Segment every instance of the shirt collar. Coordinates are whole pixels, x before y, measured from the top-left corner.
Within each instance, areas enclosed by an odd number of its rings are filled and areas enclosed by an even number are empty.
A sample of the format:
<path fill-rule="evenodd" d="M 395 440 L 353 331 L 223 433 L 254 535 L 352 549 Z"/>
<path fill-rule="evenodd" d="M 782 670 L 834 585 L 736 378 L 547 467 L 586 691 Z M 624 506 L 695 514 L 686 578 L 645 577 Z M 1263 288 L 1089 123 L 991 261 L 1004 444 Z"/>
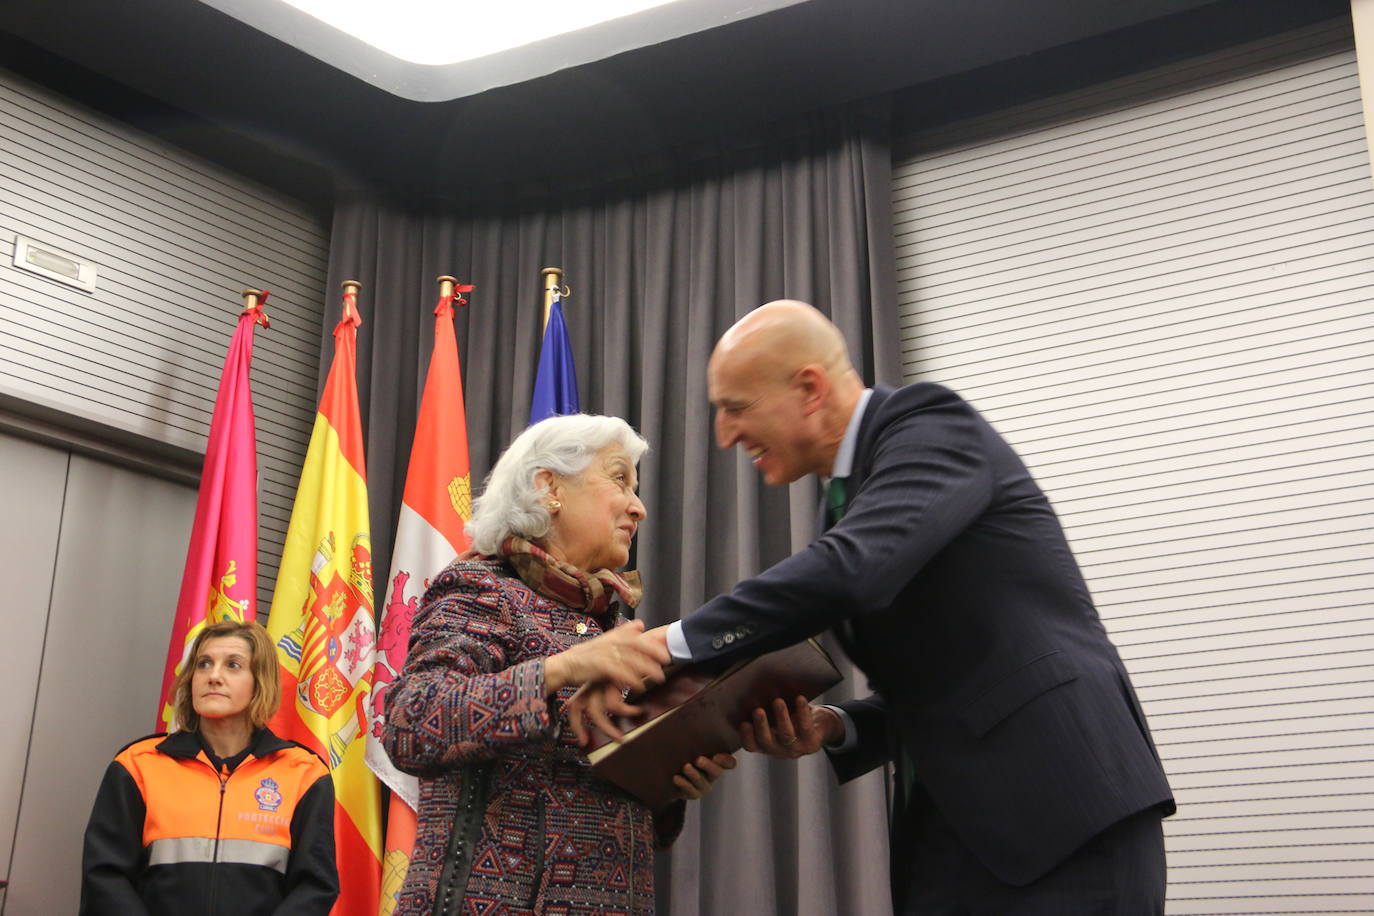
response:
<path fill-rule="evenodd" d="M 852 474 L 854 456 L 856 451 L 859 431 L 868 401 L 873 393 L 872 389 L 866 388 L 862 393 L 850 418 L 844 435 L 842 439 L 832 469 L 831 478 L 848 477 Z"/>

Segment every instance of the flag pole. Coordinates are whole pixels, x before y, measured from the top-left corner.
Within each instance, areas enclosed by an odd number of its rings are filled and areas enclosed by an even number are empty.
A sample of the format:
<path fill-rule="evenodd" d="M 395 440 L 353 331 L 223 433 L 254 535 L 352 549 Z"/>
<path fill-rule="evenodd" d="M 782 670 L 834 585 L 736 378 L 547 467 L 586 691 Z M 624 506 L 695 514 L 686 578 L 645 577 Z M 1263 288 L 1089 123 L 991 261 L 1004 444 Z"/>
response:
<path fill-rule="evenodd" d="M 550 312 L 555 296 L 559 295 L 568 296 L 571 292 L 562 286 L 563 272 L 561 268 L 553 267 L 548 267 L 541 270 L 541 275 L 544 279 L 544 289 L 543 322 L 540 330 L 547 327 Z"/>
<path fill-rule="evenodd" d="M 245 304 L 240 315 L 252 315 L 255 323 L 264 328 L 270 328 L 270 323 L 265 311 L 265 303 L 269 295 L 268 290 L 245 289 L 241 293 Z"/>
<path fill-rule="evenodd" d="M 342 290 L 343 310 L 342 318 L 348 320 L 357 319 L 356 303 L 362 284 L 355 280 L 346 280 L 341 283 Z"/>
<path fill-rule="evenodd" d="M 461 284 L 454 276 L 442 275 L 435 279 L 439 286 L 440 301 L 434 312 L 435 316 L 442 316 L 452 320 L 456 312 L 456 308 L 467 305 L 468 301 L 461 295 L 473 291 L 473 284 Z"/>

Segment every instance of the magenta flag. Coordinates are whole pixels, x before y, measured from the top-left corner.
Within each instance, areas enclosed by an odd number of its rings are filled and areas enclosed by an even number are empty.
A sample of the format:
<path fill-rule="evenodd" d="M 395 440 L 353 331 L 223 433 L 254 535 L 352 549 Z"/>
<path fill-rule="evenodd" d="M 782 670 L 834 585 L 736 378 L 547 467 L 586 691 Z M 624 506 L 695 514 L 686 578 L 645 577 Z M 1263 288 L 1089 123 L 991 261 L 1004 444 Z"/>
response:
<path fill-rule="evenodd" d="M 249 294 L 249 304 L 242 312 L 228 350 L 211 422 L 196 509 L 177 608 L 170 637 L 158 708 L 158 730 L 172 731 L 175 725 L 173 685 L 195 636 L 208 624 L 226 620 L 256 620 L 257 556 L 257 475 L 255 429 L 249 376 L 255 325 L 269 326 L 261 304 L 267 297 L 265 290 L 259 300 Z"/>

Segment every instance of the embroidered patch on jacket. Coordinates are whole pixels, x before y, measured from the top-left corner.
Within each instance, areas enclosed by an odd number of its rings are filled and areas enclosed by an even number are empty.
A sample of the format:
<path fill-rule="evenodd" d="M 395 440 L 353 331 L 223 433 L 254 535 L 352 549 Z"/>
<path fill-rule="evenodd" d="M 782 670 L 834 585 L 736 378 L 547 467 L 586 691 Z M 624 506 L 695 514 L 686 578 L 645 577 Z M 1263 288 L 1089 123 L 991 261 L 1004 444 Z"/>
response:
<path fill-rule="evenodd" d="M 277 782 L 269 777 L 262 780 L 259 787 L 255 792 L 254 796 L 261 810 L 275 812 L 282 803 L 283 799 Z"/>

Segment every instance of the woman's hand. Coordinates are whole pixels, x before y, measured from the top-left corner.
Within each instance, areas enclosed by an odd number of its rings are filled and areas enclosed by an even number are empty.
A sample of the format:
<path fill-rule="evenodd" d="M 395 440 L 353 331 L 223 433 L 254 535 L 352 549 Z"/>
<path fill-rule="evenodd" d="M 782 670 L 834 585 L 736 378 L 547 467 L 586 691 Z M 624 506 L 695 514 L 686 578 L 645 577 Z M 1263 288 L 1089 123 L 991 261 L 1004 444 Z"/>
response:
<path fill-rule="evenodd" d="M 655 641 L 643 639 L 644 623 L 636 620 L 626 622 L 592 639 L 580 643 L 545 659 L 545 695 L 552 695 L 564 687 L 580 685 L 593 681 L 612 684 L 618 690 L 640 690 L 663 681 L 663 667 L 671 660 L 666 648 Z"/>
<path fill-rule="evenodd" d="M 770 710 L 759 708 L 753 711 L 752 722 L 743 722 L 739 727 L 745 750 L 781 759 L 792 759 L 814 753 L 826 744 L 838 743 L 844 736 L 844 725 L 834 712 L 821 706 L 813 706 L 800 696 L 795 699 L 791 712 L 783 699 L 775 699 Z"/>
<path fill-rule="evenodd" d="M 617 741 L 623 740 L 623 734 L 612 716 L 633 717 L 643 711 L 625 701 L 624 692 L 626 685 L 602 678 L 584 679 L 581 686 L 565 705 L 564 711 L 579 746 L 586 748 L 592 743 L 591 727 Z M 667 627 L 660 626 L 644 633 L 641 621 L 633 621 L 616 628 L 612 633 L 623 630 L 639 652 L 662 664 L 668 664 L 671 660 L 666 640 Z M 628 689 L 641 692 L 651 681 L 645 683 L 628 685 Z M 664 678 L 660 666 L 652 683 L 660 683 Z M 604 639 L 609 633 L 597 638 Z"/>
<path fill-rule="evenodd" d="M 679 791 L 679 796 L 686 800 L 699 800 L 709 793 L 715 782 L 728 770 L 735 769 L 737 762 L 733 754 L 725 753 L 718 753 L 710 757 L 700 756 L 692 763 L 684 764 L 681 775 L 673 775 L 673 782 Z"/>

